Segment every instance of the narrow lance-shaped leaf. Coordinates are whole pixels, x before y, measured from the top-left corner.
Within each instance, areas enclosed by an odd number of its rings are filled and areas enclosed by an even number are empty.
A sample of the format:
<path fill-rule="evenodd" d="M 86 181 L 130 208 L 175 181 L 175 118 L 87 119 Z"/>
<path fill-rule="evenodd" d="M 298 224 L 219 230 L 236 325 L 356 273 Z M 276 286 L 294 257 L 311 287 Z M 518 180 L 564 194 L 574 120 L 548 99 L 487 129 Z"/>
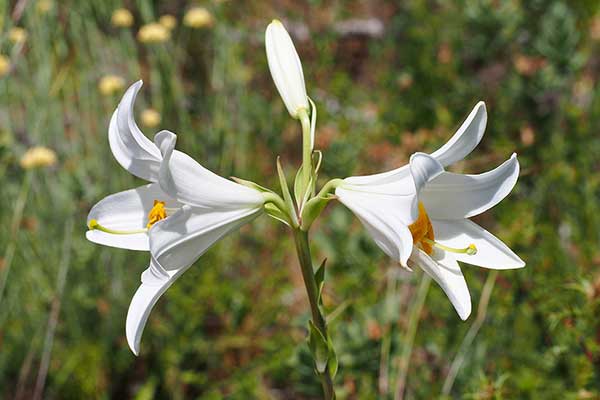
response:
<path fill-rule="evenodd" d="M 322 304 L 321 295 L 324 286 L 325 272 L 325 266 L 327 259 L 324 259 L 323 261 L 316 271 L 314 275 L 316 283 L 318 290 L 318 300 L 319 304 Z"/>
<path fill-rule="evenodd" d="M 320 373 L 323 373 L 327 367 L 329 358 L 329 348 L 328 343 L 321 331 L 315 326 L 311 319 L 309 322 L 309 346 L 314 358 L 317 371 Z"/>
<path fill-rule="evenodd" d="M 297 217 L 295 211 L 295 207 L 288 186 L 286 177 L 281 164 L 279 155 L 276 162 L 278 175 L 282 192 L 283 197 L 286 204 L 289 210 L 290 218 L 292 219 L 292 223 L 296 226 L 298 225 Z"/>

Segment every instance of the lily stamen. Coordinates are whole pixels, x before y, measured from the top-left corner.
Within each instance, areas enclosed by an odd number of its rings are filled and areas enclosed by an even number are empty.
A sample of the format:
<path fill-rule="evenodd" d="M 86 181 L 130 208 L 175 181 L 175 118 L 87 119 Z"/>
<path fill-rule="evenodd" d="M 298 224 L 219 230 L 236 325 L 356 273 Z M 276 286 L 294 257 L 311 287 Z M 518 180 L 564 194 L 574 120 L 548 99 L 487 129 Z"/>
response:
<path fill-rule="evenodd" d="M 475 244 L 471 244 L 465 248 L 457 248 L 449 247 L 427 238 L 423 238 L 422 241 L 426 242 L 429 244 L 445 251 L 460 254 L 474 255 L 477 254 L 477 248 Z"/>
<path fill-rule="evenodd" d="M 88 228 L 91 230 L 99 230 L 107 233 L 114 234 L 125 235 L 143 233 L 145 233 L 149 230 L 146 228 L 131 230 L 117 230 L 105 227 L 103 225 L 99 224 L 97 220 L 93 219 L 88 222 Z"/>
<path fill-rule="evenodd" d="M 149 229 L 152 225 L 161 220 L 165 219 L 167 216 L 167 212 L 164 201 L 154 200 L 153 208 L 149 211 L 147 229 Z"/>
<path fill-rule="evenodd" d="M 148 222 L 146 228 L 127 230 L 119 230 L 108 228 L 102 225 L 95 219 L 91 219 L 88 224 L 88 228 L 91 230 L 99 230 L 111 234 L 126 235 L 142 233 L 147 233 L 150 228 L 157 222 L 179 210 L 175 208 L 167 208 L 164 201 L 154 200 L 154 204 L 148 215 Z"/>

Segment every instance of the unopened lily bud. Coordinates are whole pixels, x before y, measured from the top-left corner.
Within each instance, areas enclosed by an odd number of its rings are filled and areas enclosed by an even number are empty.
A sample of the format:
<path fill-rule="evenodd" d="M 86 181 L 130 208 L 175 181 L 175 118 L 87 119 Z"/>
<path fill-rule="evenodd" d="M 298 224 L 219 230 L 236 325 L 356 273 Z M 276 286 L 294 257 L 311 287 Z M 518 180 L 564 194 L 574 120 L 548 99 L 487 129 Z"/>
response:
<path fill-rule="evenodd" d="M 37 146 L 39 147 L 34 147 L 27 150 L 20 160 L 20 164 L 22 168 L 27 169 L 39 168 L 44 167 L 48 167 L 56 164 L 57 159 L 56 154 L 54 151 L 48 148 Z"/>
<path fill-rule="evenodd" d="M 285 104 L 291 116 L 297 119 L 300 110 L 309 110 L 309 105 L 305 85 L 302 67 L 300 59 L 290 36 L 280 21 L 274 20 L 267 28 L 265 36 L 265 41 L 267 57 L 269 68 L 277 89 Z"/>

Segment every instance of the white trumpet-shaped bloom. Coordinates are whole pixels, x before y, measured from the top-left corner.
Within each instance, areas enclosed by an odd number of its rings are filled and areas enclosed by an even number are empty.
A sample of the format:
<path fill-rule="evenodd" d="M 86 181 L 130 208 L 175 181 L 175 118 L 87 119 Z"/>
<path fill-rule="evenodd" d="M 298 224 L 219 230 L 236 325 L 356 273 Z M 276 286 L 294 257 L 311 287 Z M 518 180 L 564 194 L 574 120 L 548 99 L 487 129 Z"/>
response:
<path fill-rule="evenodd" d="M 216 242 L 228 233 L 258 216 L 262 212 L 264 200 L 260 192 L 225 179 L 204 168 L 184 153 L 174 150 L 177 135 L 167 131 L 158 132 L 153 143 L 140 131 L 133 117 L 133 106 L 137 93 L 142 85 L 141 81 L 131 86 L 124 95 L 111 120 L 109 130 L 109 142 L 114 157 L 128 172 L 152 183 L 108 196 L 93 207 L 88 216 L 89 231 L 85 234 L 89 240 L 100 244 L 128 249 L 150 251 L 151 255 L 149 266 L 142 274 L 142 282 L 131 301 L 126 322 L 126 336 L 132 351 L 138 355 L 141 336 L 149 314 L 163 292 L 205 252 Z"/>
<path fill-rule="evenodd" d="M 462 159 L 474 149 L 483 136 L 487 117 L 484 103 L 479 103 L 449 142 L 432 154 L 417 153 L 412 156 L 409 165 L 381 174 L 347 178 L 335 191 L 342 203 L 355 213 L 384 252 L 405 266 L 419 266 L 439 284 L 448 296 L 461 318 L 466 319 L 471 313 L 471 301 L 467 286 L 457 261 L 494 269 L 523 268 L 524 262 L 497 238 L 468 219 L 490 209 L 508 195 L 516 183 L 519 172 L 519 165 L 515 155 L 492 171 L 476 175 L 468 175 L 446 172 L 443 167 Z"/>
<path fill-rule="evenodd" d="M 260 192 L 225 179 L 211 172 L 183 153 L 174 151 L 176 136 L 172 132 L 163 131 L 156 135 L 155 141 L 161 152 L 163 159 L 160 169 L 160 185 L 167 194 L 180 202 L 184 205 L 174 214 L 155 224 L 149 232 L 151 257 L 150 265 L 142 275 L 142 283 L 133 298 L 128 311 L 126 326 L 126 334 L 129 345 L 134 353 L 138 354 L 141 337 L 147 318 L 158 299 L 176 279 L 216 242 L 228 233 L 255 218 L 262 213 L 264 200 Z"/>
<path fill-rule="evenodd" d="M 265 44 L 268 63 L 271 74 L 278 91 L 287 109 L 292 117 L 298 118 L 298 113 L 300 109 L 309 110 L 309 105 L 301 62 L 291 38 L 282 23 L 277 20 L 273 20 L 267 27 L 265 35 Z"/>
<path fill-rule="evenodd" d="M 175 209 L 179 208 L 181 204 L 165 193 L 158 184 L 160 164 L 163 160 L 159 148 L 143 134 L 136 123 L 133 114 L 133 107 L 137 94 L 142 86 L 142 82 L 138 81 L 127 90 L 111 118 L 109 126 L 109 144 L 114 157 L 120 165 L 132 174 L 151 183 L 146 185 L 107 196 L 93 207 L 88 216 L 87 222 L 90 229 L 86 234 L 87 239 L 96 243 L 109 246 L 134 250 L 149 251 L 149 238 L 147 233 L 148 215 L 153 208 L 155 200 L 163 201 L 166 208 Z"/>

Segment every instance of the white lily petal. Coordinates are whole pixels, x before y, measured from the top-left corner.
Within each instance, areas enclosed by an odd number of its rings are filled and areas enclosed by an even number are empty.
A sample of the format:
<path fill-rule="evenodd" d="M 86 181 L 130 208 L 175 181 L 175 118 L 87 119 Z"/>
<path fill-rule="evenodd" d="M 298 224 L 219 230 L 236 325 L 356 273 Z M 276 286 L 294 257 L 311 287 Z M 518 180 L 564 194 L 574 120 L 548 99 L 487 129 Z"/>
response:
<path fill-rule="evenodd" d="M 507 246 L 492 234 L 470 220 L 461 220 L 445 221 L 432 219 L 432 223 L 435 234 L 435 240 L 440 243 L 447 246 L 457 248 L 463 248 L 471 244 L 475 244 L 477 251 L 476 255 L 460 254 L 453 254 L 453 257 L 460 261 L 470 264 L 492 269 L 513 269 L 525 267 L 525 263 Z"/>
<path fill-rule="evenodd" d="M 444 144 L 441 148 L 431 154 L 435 158 L 444 166 L 448 166 L 463 159 L 472 152 L 481 140 L 484 134 L 487 122 L 487 113 L 485 103 L 480 100 L 475 106 L 464 122 L 450 140 Z"/>
<path fill-rule="evenodd" d="M 230 209 L 253 208 L 263 204 L 264 200 L 259 191 L 236 183 L 221 177 L 205 168 L 187 155 L 178 151 L 174 151 L 177 136 L 173 133 L 168 131 L 161 131 L 155 137 L 155 142 L 162 154 L 164 160 L 160 169 L 160 184 L 163 190 L 183 203 L 202 208 L 211 209 Z"/>
<path fill-rule="evenodd" d="M 211 210 L 199 209 L 184 205 L 180 211 L 155 225 L 150 232 L 150 247 L 153 255 L 167 271 L 186 267 L 199 257 L 213 244 L 227 233 L 256 218 L 263 211 L 262 207 L 232 210 Z"/>
<path fill-rule="evenodd" d="M 356 189 L 349 185 L 338 187 L 335 192 L 341 202 L 354 213 L 365 227 L 376 243 L 387 255 L 405 266 L 412 250 L 413 240 L 408 225 L 418 217 L 418 210 L 414 210 L 415 198 L 414 191 L 404 194 L 387 191 L 393 187 L 370 187 L 371 191 L 367 191 L 360 187 Z"/>
<path fill-rule="evenodd" d="M 142 85 L 142 81 L 138 81 L 129 87 L 111 118 L 109 128 L 109 144 L 113 155 L 120 165 L 132 174 L 148 181 L 154 182 L 158 181 L 158 174 L 162 158 L 160 152 L 156 147 L 140 130 L 135 121 L 133 111 L 133 106 L 138 92 Z"/>
<path fill-rule="evenodd" d="M 129 307 L 126 320 L 126 336 L 128 344 L 133 353 L 137 356 L 139 353 L 141 337 L 148 318 L 154 306 L 160 297 L 175 281 L 187 269 L 181 269 L 177 271 L 172 271 L 162 280 L 158 280 L 153 284 L 142 283 L 134 294 Z M 161 269 L 156 260 L 152 258 L 148 270 L 154 270 Z"/>
<path fill-rule="evenodd" d="M 309 107 L 301 62 L 290 36 L 280 21 L 275 20 L 268 25 L 265 35 L 265 44 L 268 63 L 271 74 L 278 91 L 288 111 L 292 117 L 297 118 L 299 110 L 303 108 L 308 111 Z"/>
<path fill-rule="evenodd" d="M 97 230 L 88 230 L 86 233 L 86 239 L 94 243 L 106 246 L 131 250 L 142 251 L 149 251 L 149 239 L 147 233 L 138 233 L 126 235 L 117 235 L 104 232 Z"/>
<path fill-rule="evenodd" d="M 472 308 L 470 294 L 466 282 L 458 264 L 449 253 L 435 249 L 431 257 L 421 250 L 415 247 L 409 261 L 409 266 L 413 267 L 416 266 L 420 267 L 430 276 L 434 279 L 446 294 L 453 305 L 460 318 L 465 321 L 469 316 Z"/>
<path fill-rule="evenodd" d="M 463 159 L 478 145 L 485 131 L 485 127 L 487 122 L 487 114 L 484 101 L 480 101 L 475 106 L 467 118 L 453 136 L 440 148 L 430 155 L 441 163 L 445 167 Z M 389 171 L 376 174 L 360 176 L 354 176 L 344 179 L 349 183 L 356 185 L 361 185 L 384 184 L 402 180 L 410 174 L 409 165 L 404 165 L 401 167 Z"/>
<path fill-rule="evenodd" d="M 262 208 L 221 211 L 199 209 L 184 205 L 180 211 L 164 220 L 155 224 L 150 231 L 150 244 L 152 256 L 150 265 L 142 275 L 142 283 L 133 298 L 128 313 L 126 327 L 126 332 L 128 343 L 134 354 L 138 354 L 142 333 L 150 312 L 160 297 L 176 279 L 180 276 L 203 254 L 217 241 L 228 233 L 255 218 L 262 212 Z"/>
<path fill-rule="evenodd" d="M 426 185 L 429 185 L 430 182 L 444 172 L 443 166 L 433 157 L 424 153 L 415 153 L 410 158 L 410 162 L 409 164 L 411 176 L 412 176 L 416 194 L 419 195 Z"/>
<path fill-rule="evenodd" d="M 445 167 L 463 159 L 477 146 L 484 134 L 487 121 L 487 114 L 484 102 L 478 102 L 461 126 L 448 142 L 430 155 L 438 160 L 441 165 Z M 348 183 L 356 185 L 384 184 L 396 181 L 401 181 L 410 175 L 409 165 L 405 165 L 393 170 L 381 173 L 362 176 L 358 176 L 350 177 L 345 179 Z"/>
<path fill-rule="evenodd" d="M 148 221 L 148 213 L 152 209 L 154 200 L 166 201 L 166 207 L 177 208 L 180 204 L 163 192 L 158 184 L 153 183 L 107 196 L 95 205 L 90 211 L 87 218 L 88 227 L 91 220 L 95 220 L 101 225 L 109 229 L 126 231 L 146 228 Z M 113 247 L 145 251 L 149 251 L 148 237 L 147 233 L 126 234 L 111 234 L 95 229 L 87 231 L 86 238 L 91 241 L 100 244 Z"/>
<path fill-rule="evenodd" d="M 519 174 L 519 164 L 515 153 L 511 158 L 493 170 L 481 174 L 471 175 L 444 172 L 429 182 L 420 194 L 420 199 L 424 204 L 430 218 L 451 220 L 468 218 L 480 214 L 496 205 L 510 193 L 517 181 Z"/>
<path fill-rule="evenodd" d="M 426 183 L 443 172 L 443 167 L 432 157 L 423 153 L 416 153 L 411 157 L 410 174 L 401 180 L 388 182 L 384 184 L 356 185 L 344 184 L 336 189 L 336 194 L 341 202 L 349 208 L 361 221 L 378 245 L 385 253 L 405 266 L 412 250 L 413 239 L 408 226 L 418 218 L 418 194 Z"/>

